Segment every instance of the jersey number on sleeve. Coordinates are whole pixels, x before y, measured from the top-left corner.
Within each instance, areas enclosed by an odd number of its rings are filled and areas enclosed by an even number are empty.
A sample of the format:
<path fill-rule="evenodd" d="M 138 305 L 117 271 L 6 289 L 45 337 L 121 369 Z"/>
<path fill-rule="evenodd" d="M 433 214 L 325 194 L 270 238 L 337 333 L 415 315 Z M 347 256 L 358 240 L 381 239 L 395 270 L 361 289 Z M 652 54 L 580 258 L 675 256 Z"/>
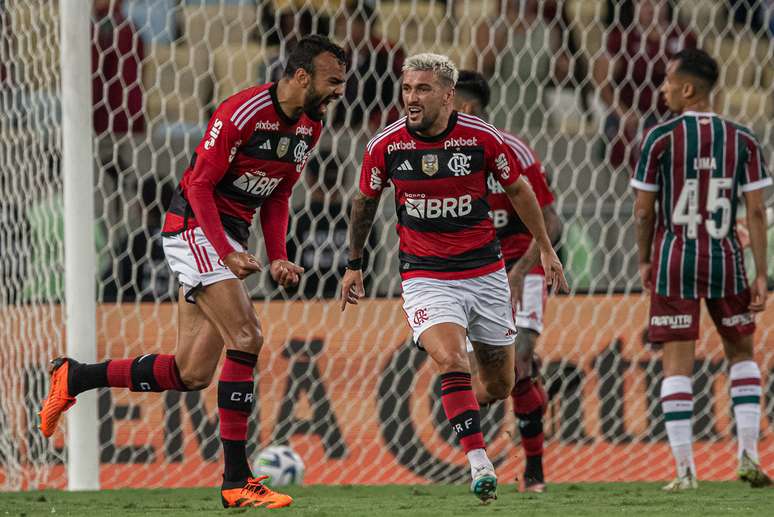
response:
<path fill-rule="evenodd" d="M 705 222 L 705 226 L 708 233 L 713 239 L 721 239 L 727 236 L 731 221 L 731 200 L 721 195 L 721 191 L 732 187 L 732 178 L 711 178 L 706 203 L 706 211 L 711 214 L 721 209 L 721 223 L 719 227 L 713 218 L 708 218 Z M 675 206 L 673 213 L 672 220 L 675 225 L 687 226 L 686 237 L 690 239 L 697 238 L 699 224 L 704 220 L 699 212 L 699 181 L 695 179 L 687 179 Z"/>

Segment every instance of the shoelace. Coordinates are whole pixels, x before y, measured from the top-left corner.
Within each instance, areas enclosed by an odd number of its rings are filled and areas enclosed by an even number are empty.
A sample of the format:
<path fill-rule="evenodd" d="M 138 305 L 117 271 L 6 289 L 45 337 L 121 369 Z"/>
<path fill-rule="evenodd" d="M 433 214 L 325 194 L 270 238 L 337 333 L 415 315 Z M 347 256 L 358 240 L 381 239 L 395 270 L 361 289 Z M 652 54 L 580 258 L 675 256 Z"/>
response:
<path fill-rule="evenodd" d="M 250 492 L 256 493 L 261 496 L 266 496 L 271 494 L 271 491 L 264 485 L 262 483 L 263 480 L 268 479 L 269 476 L 262 476 L 257 478 L 248 478 L 247 483 L 243 490 Z"/>

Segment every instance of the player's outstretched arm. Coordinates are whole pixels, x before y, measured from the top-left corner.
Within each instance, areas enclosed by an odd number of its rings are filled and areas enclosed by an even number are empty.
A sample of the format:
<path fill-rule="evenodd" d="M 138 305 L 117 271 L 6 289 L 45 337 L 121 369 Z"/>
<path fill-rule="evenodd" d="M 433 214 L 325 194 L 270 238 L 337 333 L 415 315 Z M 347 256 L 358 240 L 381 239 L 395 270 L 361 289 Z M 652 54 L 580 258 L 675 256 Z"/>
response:
<path fill-rule="evenodd" d="M 767 295 L 767 217 L 763 196 L 763 189 L 744 192 L 750 244 L 755 266 L 756 274 L 751 286 L 751 302 L 749 309 L 754 312 L 762 312 L 765 307 Z"/>
<path fill-rule="evenodd" d="M 539 250 L 542 264 L 545 271 L 547 285 L 551 286 L 554 291 L 565 292 L 569 290 L 562 266 L 551 244 L 543 218 L 543 214 L 532 189 L 523 176 L 505 188 L 506 193 L 519 216 L 532 235 Z"/>
<path fill-rule="evenodd" d="M 637 189 L 634 211 L 638 250 L 639 250 L 639 271 L 642 284 L 644 289 L 649 292 L 651 288 L 651 251 L 654 231 L 655 213 L 655 206 L 656 192 Z"/>
<path fill-rule="evenodd" d="M 358 191 L 353 199 L 350 217 L 349 240 L 349 263 L 342 281 L 341 297 L 342 296 L 341 308 L 342 312 L 348 303 L 357 304 L 359 299 L 365 295 L 362 273 L 362 260 L 364 247 L 371 229 L 379 203 L 379 197 L 369 197 Z"/>

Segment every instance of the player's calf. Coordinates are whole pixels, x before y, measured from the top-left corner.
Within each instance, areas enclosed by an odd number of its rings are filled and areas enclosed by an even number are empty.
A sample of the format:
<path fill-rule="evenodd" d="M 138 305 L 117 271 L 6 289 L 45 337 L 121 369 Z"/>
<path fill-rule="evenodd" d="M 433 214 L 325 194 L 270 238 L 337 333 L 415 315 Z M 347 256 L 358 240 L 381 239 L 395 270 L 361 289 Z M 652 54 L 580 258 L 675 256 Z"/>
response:
<path fill-rule="evenodd" d="M 547 405 L 548 397 L 539 380 L 527 378 L 518 380 L 511 394 L 514 413 L 518 420 L 519 429 L 522 445 L 526 459 L 524 478 L 524 490 L 541 493 L 545 490 L 545 481 L 543 469 L 544 435 L 543 418 Z"/>
<path fill-rule="evenodd" d="M 446 372 L 441 375 L 441 398 L 443 407 L 450 424 L 457 435 L 461 446 L 465 452 L 471 466 L 471 474 L 472 478 L 471 491 L 485 503 L 492 499 L 496 499 L 496 493 L 497 479 L 495 475 L 494 468 L 485 451 L 486 446 L 481 429 L 479 405 L 473 392 L 470 372 Z"/>

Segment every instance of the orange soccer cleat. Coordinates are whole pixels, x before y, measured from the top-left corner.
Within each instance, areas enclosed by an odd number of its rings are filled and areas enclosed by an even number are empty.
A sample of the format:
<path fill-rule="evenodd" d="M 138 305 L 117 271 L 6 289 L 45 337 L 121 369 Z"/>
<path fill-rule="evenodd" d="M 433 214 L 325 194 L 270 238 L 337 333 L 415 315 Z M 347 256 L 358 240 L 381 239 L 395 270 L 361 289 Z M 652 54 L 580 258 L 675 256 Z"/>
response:
<path fill-rule="evenodd" d="M 76 403 L 76 398 L 70 395 L 68 389 L 69 359 L 65 358 L 58 358 L 51 361 L 49 368 L 50 380 L 50 386 L 48 395 L 39 414 L 40 419 L 40 423 L 39 427 L 44 436 L 51 437 L 54 433 L 61 415 Z"/>
<path fill-rule="evenodd" d="M 235 482 L 224 482 L 221 491 L 221 497 L 224 508 L 249 507 L 259 507 L 264 506 L 270 509 L 285 507 L 290 505 L 293 501 L 290 496 L 272 491 L 261 482 L 270 476 L 261 476 L 257 478 L 248 478 L 247 481 Z"/>

